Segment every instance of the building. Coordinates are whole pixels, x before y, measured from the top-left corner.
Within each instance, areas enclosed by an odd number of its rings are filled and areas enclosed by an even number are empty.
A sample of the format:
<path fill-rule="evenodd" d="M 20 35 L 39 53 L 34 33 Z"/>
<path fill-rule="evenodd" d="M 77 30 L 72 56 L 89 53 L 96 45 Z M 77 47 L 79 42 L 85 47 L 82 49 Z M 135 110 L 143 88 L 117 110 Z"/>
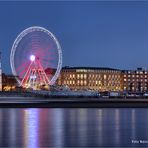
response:
<path fill-rule="evenodd" d="M 146 69 L 142 68 L 137 68 L 137 70 L 124 70 L 122 71 L 123 75 L 123 89 L 124 91 L 133 92 L 148 92 L 148 71 Z"/>
<path fill-rule="evenodd" d="M 123 90 L 122 79 L 122 71 L 117 69 L 107 68 L 86 67 L 64 67 L 61 71 L 61 73 L 57 81 L 57 84 L 61 86 L 66 86 L 70 88 L 71 89 L 77 90 L 82 89 L 90 90 L 107 91 L 121 91 Z"/>
<path fill-rule="evenodd" d="M 2 74 L 1 61 L 1 51 L 0 53 L 0 91 L 2 91 Z"/>
<path fill-rule="evenodd" d="M 3 73 L 2 76 L 2 90 L 4 91 L 8 91 L 15 90 L 15 89 L 18 85 L 18 84 L 14 76 L 9 74 L 10 75 L 7 75 Z"/>
<path fill-rule="evenodd" d="M 138 68 L 135 70 L 120 70 L 111 68 L 107 68 L 85 67 L 63 67 L 61 71 L 60 75 L 57 81 L 56 80 L 56 85 L 68 88 L 72 90 L 96 90 L 100 92 L 109 91 L 115 91 L 134 92 L 139 93 L 148 92 L 148 70 L 147 70 L 143 68 Z M 18 87 L 18 83 L 13 75 L 8 75 L 2 74 L 2 87 L 4 91 L 14 90 Z M 46 73 L 48 77 L 51 77 L 51 71 L 48 70 L 50 69 L 46 69 Z M 54 74 L 56 70 L 52 70 L 52 74 Z"/>

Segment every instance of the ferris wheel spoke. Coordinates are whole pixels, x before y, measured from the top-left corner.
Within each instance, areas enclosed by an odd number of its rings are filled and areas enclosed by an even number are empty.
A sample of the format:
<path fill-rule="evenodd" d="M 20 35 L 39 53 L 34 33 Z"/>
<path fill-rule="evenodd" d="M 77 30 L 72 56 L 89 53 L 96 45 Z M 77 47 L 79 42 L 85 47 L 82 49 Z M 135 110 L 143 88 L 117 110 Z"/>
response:
<path fill-rule="evenodd" d="M 20 75 L 20 79 L 24 77 L 26 70 L 27 72 L 28 66 L 27 66 L 25 67 L 24 68 L 19 74 Z"/>
<path fill-rule="evenodd" d="M 17 66 L 16 71 L 19 71 L 17 72 L 22 71 L 29 65 L 29 62 L 27 61 L 25 62 L 18 67 Z"/>

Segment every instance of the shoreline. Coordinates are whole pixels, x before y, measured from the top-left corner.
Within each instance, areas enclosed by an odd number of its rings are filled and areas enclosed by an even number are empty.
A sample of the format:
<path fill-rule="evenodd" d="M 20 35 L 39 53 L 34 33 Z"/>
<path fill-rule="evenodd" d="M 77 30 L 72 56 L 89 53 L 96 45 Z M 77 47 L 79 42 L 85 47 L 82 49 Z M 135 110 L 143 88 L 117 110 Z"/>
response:
<path fill-rule="evenodd" d="M 0 108 L 148 108 L 148 99 L 139 99 L 135 98 L 127 99 L 116 98 L 112 99 L 110 98 L 106 99 L 94 98 L 45 98 L 27 97 L 0 97 Z"/>

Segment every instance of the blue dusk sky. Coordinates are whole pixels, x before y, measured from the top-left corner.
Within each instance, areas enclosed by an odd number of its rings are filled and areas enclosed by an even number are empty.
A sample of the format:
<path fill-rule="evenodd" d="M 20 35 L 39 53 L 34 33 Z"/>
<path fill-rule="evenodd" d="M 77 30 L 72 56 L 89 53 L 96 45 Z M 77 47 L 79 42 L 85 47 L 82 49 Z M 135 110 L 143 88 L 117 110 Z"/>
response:
<path fill-rule="evenodd" d="M 63 53 L 63 66 L 80 66 L 103 67 L 109 67 L 123 69 L 134 69 L 137 67 L 144 67 L 148 68 L 148 2 L 128 1 L 123 2 L 119 1 L 103 1 L 105 2 L 98 1 L 94 2 L 84 1 L 79 2 L 79 1 L 68 2 L 64 1 L 54 2 L 50 1 L 38 2 L 27 2 L 9 1 L 7 2 L 0 2 L 0 49 L 2 52 L 2 64 L 3 72 L 7 73 L 11 73 L 9 58 L 12 45 L 17 35 L 23 30 L 31 26 L 40 26 L 44 27 L 52 32 L 58 39 L 61 45 Z"/>

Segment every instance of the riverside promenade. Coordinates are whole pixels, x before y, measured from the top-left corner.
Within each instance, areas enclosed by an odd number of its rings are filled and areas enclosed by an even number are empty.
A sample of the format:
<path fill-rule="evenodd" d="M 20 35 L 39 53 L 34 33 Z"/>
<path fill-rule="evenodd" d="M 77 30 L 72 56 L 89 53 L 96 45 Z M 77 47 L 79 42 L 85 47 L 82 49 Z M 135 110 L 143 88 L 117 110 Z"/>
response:
<path fill-rule="evenodd" d="M 74 95 L 74 96 L 69 95 L 65 96 L 61 95 L 55 95 L 48 94 L 48 96 L 45 92 L 41 94 L 37 93 L 29 92 L 1 92 L 0 95 L 0 108 L 4 108 L 2 107 L 9 108 L 115 108 L 126 107 L 124 108 L 133 107 L 148 107 L 148 98 L 106 98 L 91 96 L 82 96 L 82 94 L 78 96 Z"/>

